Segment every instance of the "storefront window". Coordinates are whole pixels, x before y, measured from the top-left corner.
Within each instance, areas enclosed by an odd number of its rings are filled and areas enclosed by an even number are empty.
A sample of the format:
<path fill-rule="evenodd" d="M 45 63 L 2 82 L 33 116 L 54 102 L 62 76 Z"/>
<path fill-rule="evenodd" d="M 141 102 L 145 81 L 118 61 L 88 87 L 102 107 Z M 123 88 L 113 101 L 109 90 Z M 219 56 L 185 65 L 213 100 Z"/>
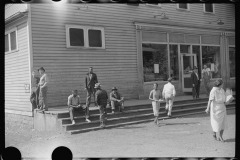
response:
<path fill-rule="evenodd" d="M 200 53 L 200 46 L 197 46 L 193 45 L 192 48 L 192 53 L 197 55 L 197 60 L 198 74 L 200 77 L 201 79 L 201 71 L 202 65 L 201 67 Z"/>
<path fill-rule="evenodd" d="M 229 60 L 230 74 L 230 78 L 234 78 L 235 76 L 235 47 L 229 47 Z"/>
<path fill-rule="evenodd" d="M 170 45 L 170 76 L 174 78 L 174 80 L 179 80 L 179 70 L 178 55 L 178 45 Z"/>
<path fill-rule="evenodd" d="M 159 81 L 167 81 L 168 75 L 168 69 L 167 71 L 168 66 L 167 49 L 167 45 L 165 44 L 158 44 L 144 43 L 142 44 L 143 58 L 143 66 L 144 78 L 144 82 Z"/>
<path fill-rule="evenodd" d="M 221 66 L 220 51 L 220 47 L 216 46 L 202 46 L 202 61 L 203 65 L 206 64 L 208 68 L 210 68 L 212 75 L 211 73 L 213 79 L 214 78 L 221 78 Z"/>

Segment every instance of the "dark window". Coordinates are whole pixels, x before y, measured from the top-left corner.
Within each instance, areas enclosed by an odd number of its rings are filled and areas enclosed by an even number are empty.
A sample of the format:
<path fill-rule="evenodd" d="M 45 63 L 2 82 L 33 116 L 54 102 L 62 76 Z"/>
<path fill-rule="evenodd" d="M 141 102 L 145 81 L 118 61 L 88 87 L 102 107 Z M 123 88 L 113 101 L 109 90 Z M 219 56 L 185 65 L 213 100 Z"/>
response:
<path fill-rule="evenodd" d="M 187 3 L 179 3 L 179 8 L 184 9 L 188 9 L 188 7 Z"/>
<path fill-rule="evenodd" d="M 83 29 L 71 28 L 69 30 L 70 42 L 70 46 L 84 46 L 84 33 Z"/>
<path fill-rule="evenodd" d="M 9 50 L 9 42 L 8 35 L 9 34 L 5 35 L 5 52 L 8 52 Z"/>
<path fill-rule="evenodd" d="M 16 32 L 15 31 L 10 33 L 11 46 L 11 50 L 15 50 L 17 48 L 16 43 Z"/>
<path fill-rule="evenodd" d="M 89 43 L 89 47 L 102 47 L 102 38 L 101 31 L 99 30 L 95 30 L 89 29 L 91 30 L 88 30 Z"/>
<path fill-rule="evenodd" d="M 205 4 L 205 12 L 212 12 L 213 14 L 213 4 L 209 3 L 211 4 Z"/>

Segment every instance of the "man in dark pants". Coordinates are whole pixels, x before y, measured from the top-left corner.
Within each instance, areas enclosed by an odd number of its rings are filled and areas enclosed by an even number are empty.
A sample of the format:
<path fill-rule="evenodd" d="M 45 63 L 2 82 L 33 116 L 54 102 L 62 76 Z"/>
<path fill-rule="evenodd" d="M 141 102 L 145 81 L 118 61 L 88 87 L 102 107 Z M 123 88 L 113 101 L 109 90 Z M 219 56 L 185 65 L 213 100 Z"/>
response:
<path fill-rule="evenodd" d="M 200 78 L 198 74 L 198 69 L 195 65 L 193 71 L 191 75 L 192 85 L 193 86 L 192 89 L 193 98 L 200 98 L 199 95 L 200 82 Z"/>
<path fill-rule="evenodd" d="M 33 79 L 32 84 L 31 92 L 30 101 L 32 104 L 32 110 L 37 109 L 39 109 L 39 100 L 38 96 L 39 98 L 39 93 L 40 87 L 38 85 L 40 78 L 35 76 L 35 72 L 32 72 L 32 81 Z"/>
<path fill-rule="evenodd" d="M 93 72 L 93 68 L 91 67 L 90 66 L 89 71 L 86 75 L 85 80 L 85 88 L 87 91 L 86 106 L 85 111 L 86 117 L 86 121 L 90 116 L 89 112 L 89 108 L 91 101 L 91 96 L 93 93 L 94 101 L 95 101 L 95 93 L 96 91 L 94 87 L 96 83 L 98 83 L 97 75 L 94 73 Z M 96 102 L 93 103 L 95 103 L 95 107 L 96 106 Z"/>
<path fill-rule="evenodd" d="M 96 83 L 95 86 L 96 90 L 95 101 L 96 102 L 98 107 L 99 107 L 100 115 L 100 127 L 103 128 L 105 127 L 105 122 L 107 118 L 106 105 L 107 107 L 108 96 L 106 91 L 101 89 L 101 87 L 100 83 Z"/>

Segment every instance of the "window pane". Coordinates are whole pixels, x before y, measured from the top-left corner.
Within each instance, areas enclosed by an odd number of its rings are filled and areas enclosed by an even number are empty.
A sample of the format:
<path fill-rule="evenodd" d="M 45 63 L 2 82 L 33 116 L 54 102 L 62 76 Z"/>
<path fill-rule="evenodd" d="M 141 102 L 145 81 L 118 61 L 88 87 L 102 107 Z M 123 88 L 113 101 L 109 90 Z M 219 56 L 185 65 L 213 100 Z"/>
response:
<path fill-rule="evenodd" d="M 208 3 L 206 4 L 205 5 L 205 11 L 208 12 L 213 12 L 213 4 L 209 3 Z"/>
<path fill-rule="evenodd" d="M 178 55 L 178 45 L 170 45 L 170 76 L 174 78 L 174 80 L 179 80 L 179 70 Z"/>
<path fill-rule="evenodd" d="M 230 77 L 235 77 L 235 47 L 229 47 L 229 58 L 230 72 Z"/>
<path fill-rule="evenodd" d="M 171 42 L 184 43 L 184 34 L 178 34 L 170 33 L 169 36 L 169 41 Z"/>
<path fill-rule="evenodd" d="M 84 34 L 83 29 L 71 28 L 69 30 L 70 42 L 70 46 L 84 46 Z"/>
<path fill-rule="evenodd" d="M 180 45 L 180 53 L 190 53 L 190 45 Z"/>
<path fill-rule="evenodd" d="M 235 45 L 235 37 L 229 37 L 229 45 Z"/>
<path fill-rule="evenodd" d="M 101 31 L 99 30 L 90 30 L 92 29 L 88 30 L 89 44 L 90 47 L 102 47 L 102 40 Z"/>
<path fill-rule="evenodd" d="M 202 44 L 220 44 L 220 36 L 202 36 L 201 39 Z"/>
<path fill-rule="evenodd" d="M 15 50 L 17 48 L 16 43 L 16 31 L 12 32 L 10 34 L 11 47 L 11 50 Z"/>
<path fill-rule="evenodd" d="M 8 52 L 9 50 L 9 42 L 8 35 L 9 34 L 5 35 L 5 52 Z"/>
<path fill-rule="evenodd" d="M 200 44 L 200 36 L 198 35 L 185 35 L 186 43 L 199 44 Z"/>
<path fill-rule="evenodd" d="M 198 74 L 201 79 L 201 71 L 202 65 L 201 67 L 200 53 L 200 46 L 192 46 L 192 51 L 193 49 L 192 53 L 197 55 L 197 60 Z"/>
<path fill-rule="evenodd" d="M 159 81 L 167 81 L 168 75 L 168 66 L 167 49 L 167 45 L 163 44 L 157 44 L 143 43 L 142 45 L 143 55 L 143 59 L 144 77 L 144 82 Z"/>
<path fill-rule="evenodd" d="M 210 46 L 202 46 L 202 61 L 203 65 L 206 64 L 208 68 L 212 69 L 211 70 L 212 76 L 212 78 L 221 78 L 221 66 L 220 51 L 220 47 Z"/>
<path fill-rule="evenodd" d="M 179 8 L 185 9 L 189 9 L 187 7 L 187 3 L 179 3 Z"/>
<path fill-rule="evenodd" d="M 149 42 L 167 42 L 167 33 L 150 32 L 143 32 L 142 35 L 142 41 Z"/>

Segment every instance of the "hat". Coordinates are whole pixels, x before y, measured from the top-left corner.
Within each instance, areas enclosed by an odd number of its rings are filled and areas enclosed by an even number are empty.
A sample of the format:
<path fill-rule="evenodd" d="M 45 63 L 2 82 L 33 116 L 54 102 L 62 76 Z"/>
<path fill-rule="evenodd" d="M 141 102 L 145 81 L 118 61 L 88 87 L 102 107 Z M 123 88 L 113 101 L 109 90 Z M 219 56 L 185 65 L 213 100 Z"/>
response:
<path fill-rule="evenodd" d="M 115 86 L 114 88 L 113 86 L 112 91 L 114 90 L 118 90 Z"/>
<path fill-rule="evenodd" d="M 168 81 L 172 81 L 173 77 L 169 77 L 168 80 Z"/>
<path fill-rule="evenodd" d="M 42 67 L 38 69 L 39 70 L 37 71 L 42 70 L 45 72 L 45 69 Z"/>
<path fill-rule="evenodd" d="M 214 82 L 214 86 L 217 87 L 221 86 L 223 83 L 222 79 L 218 79 Z"/>
<path fill-rule="evenodd" d="M 193 69 L 198 69 L 195 65 Z"/>
<path fill-rule="evenodd" d="M 96 83 L 94 88 L 100 88 L 101 87 L 100 83 Z"/>

